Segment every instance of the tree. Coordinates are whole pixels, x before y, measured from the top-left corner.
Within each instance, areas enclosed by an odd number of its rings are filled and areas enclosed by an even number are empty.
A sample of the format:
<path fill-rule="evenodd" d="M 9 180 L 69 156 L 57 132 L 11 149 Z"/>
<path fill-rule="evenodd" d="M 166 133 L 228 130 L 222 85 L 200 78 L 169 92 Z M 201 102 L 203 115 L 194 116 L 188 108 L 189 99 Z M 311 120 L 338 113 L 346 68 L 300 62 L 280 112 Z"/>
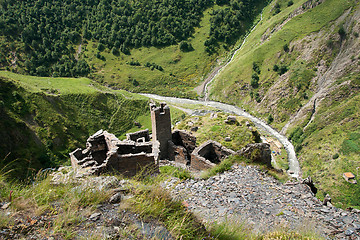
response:
<path fill-rule="evenodd" d="M 120 52 L 118 48 L 114 46 L 111 51 L 112 54 L 116 56 L 117 56 L 121 53 Z"/>
<path fill-rule="evenodd" d="M 100 52 L 104 51 L 105 49 L 104 43 L 103 45 L 100 41 L 100 43 L 98 43 L 97 50 Z"/>
<path fill-rule="evenodd" d="M 191 44 L 192 43 L 189 43 L 185 41 L 181 41 L 179 45 L 180 50 L 184 52 L 186 52 L 193 51 L 194 49 Z"/>
<path fill-rule="evenodd" d="M 251 82 L 250 85 L 254 88 L 258 88 L 259 84 L 259 77 L 255 72 L 252 76 Z"/>

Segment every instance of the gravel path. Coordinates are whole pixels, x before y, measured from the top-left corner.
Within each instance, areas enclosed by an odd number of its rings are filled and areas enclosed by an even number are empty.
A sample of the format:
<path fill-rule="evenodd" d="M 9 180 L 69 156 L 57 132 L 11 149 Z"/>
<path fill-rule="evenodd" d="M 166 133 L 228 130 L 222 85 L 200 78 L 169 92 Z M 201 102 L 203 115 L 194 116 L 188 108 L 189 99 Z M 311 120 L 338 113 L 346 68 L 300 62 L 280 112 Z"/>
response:
<path fill-rule="evenodd" d="M 257 127 L 262 129 L 270 135 L 276 138 L 282 143 L 288 154 L 289 167 L 288 174 L 295 178 L 299 177 L 300 171 L 299 163 L 297 159 L 293 145 L 290 142 L 286 137 L 261 120 L 253 116 L 241 109 L 237 107 L 230 105 L 218 102 L 210 101 L 204 101 L 194 100 L 179 98 L 169 97 L 165 97 L 153 94 L 141 94 L 144 96 L 161 101 L 168 102 L 174 104 L 189 104 L 202 105 L 211 107 L 216 108 L 229 113 L 234 114 L 245 117 L 251 120 L 255 125 Z"/>
<path fill-rule="evenodd" d="M 182 200 L 189 210 L 193 212 L 206 222 L 233 220 L 251 227 L 256 232 L 270 231 L 282 227 L 288 228 L 298 231 L 307 231 L 315 232 L 329 239 L 360 239 L 360 211 L 353 210 L 353 212 L 345 211 L 334 207 L 324 206 L 313 194 L 307 185 L 302 184 L 298 182 L 290 182 L 282 184 L 256 167 L 252 166 L 234 165 L 232 170 L 205 180 L 194 180 L 192 179 L 179 182 L 179 179 L 174 178 L 164 183 L 164 187 L 170 190 L 174 198 Z"/>

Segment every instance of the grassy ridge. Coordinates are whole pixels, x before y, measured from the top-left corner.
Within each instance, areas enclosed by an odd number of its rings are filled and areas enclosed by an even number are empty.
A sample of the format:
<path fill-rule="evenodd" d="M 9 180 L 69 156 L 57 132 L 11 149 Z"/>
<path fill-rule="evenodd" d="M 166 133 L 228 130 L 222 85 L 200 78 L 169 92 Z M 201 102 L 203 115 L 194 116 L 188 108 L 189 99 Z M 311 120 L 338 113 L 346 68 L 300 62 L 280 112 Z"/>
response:
<path fill-rule="evenodd" d="M 219 75 L 213 85 L 211 93 L 212 100 L 213 99 L 241 105 L 249 109 L 257 107 L 256 101 L 251 99 L 249 93 L 252 89 L 249 86 L 253 72 L 253 62 L 258 63 L 260 69 L 259 80 L 260 88 L 253 90 L 260 93 L 261 99 L 279 76 L 272 70 L 275 64 L 285 64 L 291 69 L 293 63 L 295 69 L 298 63 L 296 61 L 299 53 L 293 52 L 290 54 L 284 51 L 284 45 L 289 44 L 293 41 L 300 39 L 309 34 L 331 26 L 331 22 L 338 18 L 341 14 L 353 4 L 353 1 L 337 1 L 333 0 L 325 1 L 318 6 L 309 10 L 302 14 L 295 17 L 288 22 L 279 30 L 275 32 L 268 38 L 264 41 L 260 40 L 263 35 L 270 35 L 269 31 L 286 20 L 289 14 L 299 7 L 301 7 L 305 0 L 299 0 L 289 7 L 285 6 L 285 1 L 281 1 L 282 11 L 273 17 L 272 3 L 264 9 L 263 20 L 248 38 L 246 43 L 240 51 L 236 55 L 233 62 L 225 69 Z M 287 102 L 283 101 L 284 109 Z M 281 120 L 286 121 L 286 117 Z"/>

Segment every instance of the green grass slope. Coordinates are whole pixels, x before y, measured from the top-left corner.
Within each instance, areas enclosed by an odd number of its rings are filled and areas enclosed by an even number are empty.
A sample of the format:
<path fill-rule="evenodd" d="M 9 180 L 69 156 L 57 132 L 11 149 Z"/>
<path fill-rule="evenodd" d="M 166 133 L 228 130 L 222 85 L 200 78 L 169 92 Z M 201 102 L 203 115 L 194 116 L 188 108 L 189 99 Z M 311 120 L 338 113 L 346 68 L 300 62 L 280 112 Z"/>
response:
<path fill-rule="evenodd" d="M 246 43 L 235 57 L 233 62 L 219 74 L 212 85 L 211 99 L 238 105 L 269 122 L 276 128 L 285 132 L 291 139 L 297 151 L 304 177 L 311 176 L 320 189 L 319 194 L 320 198 L 329 193 L 337 205 L 342 207 L 353 206 L 360 207 L 360 184 L 353 185 L 345 181 L 342 177 L 343 172 L 351 171 L 357 176 L 360 165 L 359 152 L 359 76 L 359 61 L 358 30 L 359 8 L 358 2 L 350 0 L 342 1 L 331 0 L 321 1 L 312 1 L 296 0 L 291 4 L 284 0 L 278 0 L 266 7 L 263 13 L 263 19 L 249 36 Z"/>
<path fill-rule="evenodd" d="M 122 91 L 115 91 L 100 86 L 88 79 L 84 78 L 77 79 L 73 78 L 50 78 L 30 77 L 7 72 L 0 72 L 0 112 L 1 116 L 0 125 L 0 168 L 7 165 L 7 169 L 14 168 L 13 174 L 24 177 L 37 169 L 55 166 L 68 160 L 68 153 L 78 147 L 83 147 L 88 137 L 100 129 L 109 131 L 120 137 L 130 129 L 134 129 L 134 121 L 139 121 L 145 127 L 150 127 L 150 113 L 148 107 L 148 99 Z"/>

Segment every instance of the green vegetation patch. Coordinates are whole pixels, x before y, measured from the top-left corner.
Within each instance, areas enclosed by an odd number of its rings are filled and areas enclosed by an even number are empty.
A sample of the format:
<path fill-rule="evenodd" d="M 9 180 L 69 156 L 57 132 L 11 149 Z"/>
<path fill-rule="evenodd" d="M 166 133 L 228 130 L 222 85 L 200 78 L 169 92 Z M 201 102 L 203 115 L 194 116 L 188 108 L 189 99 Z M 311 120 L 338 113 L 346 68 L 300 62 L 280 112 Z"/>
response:
<path fill-rule="evenodd" d="M 201 178 L 203 179 L 207 179 L 217 174 L 222 173 L 226 171 L 230 170 L 233 165 L 233 164 L 242 162 L 246 161 L 245 158 L 241 157 L 237 155 L 234 156 L 232 155 L 221 161 L 219 164 L 212 168 L 202 172 L 201 174 Z"/>
<path fill-rule="evenodd" d="M 360 132 L 351 132 L 353 133 L 349 133 L 347 137 L 343 142 L 341 145 L 341 149 L 340 150 L 344 155 L 348 155 L 351 153 L 359 154 L 360 152 Z"/>
<path fill-rule="evenodd" d="M 170 166 L 161 166 L 160 169 L 160 173 L 166 175 L 175 177 L 180 179 L 181 180 L 189 179 L 192 178 L 191 173 L 188 171 L 184 169 L 178 167 Z"/>
<path fill-rule="evenodd" d="M 317 113 L 313 121 L 306 129 L 296 128 L 291 132 L 291 137 L 294 145 L 298 151 L 300 163 L 305 176 L 311 176 L 312 178 L 319 187 L 319 198 L 323 198 L 328 193 L 332 198 L 333 203 L 337 206 L 343 208 L 350 206 L 359 208 L 360 204 L 360 188 L 359 184 L 352 184 L 345 181 L 342 176 L 344 172 L 352 172 L 359 182 L 359 173 L 357 168 L 360 164 L 359 157 L 360 136 L 359 115 L 360 110 L 359 105 L 360 98 L 356 87 L 351 84 L 352 80 L 358 78 L 357 73 L 344 78 L 349 80 L 350 84 L 338 88 L 329 94 L 329 97 L 321 102 L 317 109 Z"/>
<path fill-rule="evenodd" d="M 220 113 L 216 113 L 208 114 L 205 116 L 194 117 L 194 116 L 185 118 L 176 128 L 189 131 L 193 127 L 198 127 L 198 130 L 196 132 L 192 132 L 197 139 L 197 144 L 200 145 L 208 140 L 213 140 L 218 142 L 222 144 L 222 145 L 235 151 L 239 150 L 247 144 L 257 142 L 259 134 L 254 126 L 252 126 L 252 132 L 246 125 L 247 119 L 242 117 L 236 117 L 237 121 L 234 123 L 225 123 L 229 115 L 230 114 Z M 224 141 L 228 137 L 231 141 Z"/>

